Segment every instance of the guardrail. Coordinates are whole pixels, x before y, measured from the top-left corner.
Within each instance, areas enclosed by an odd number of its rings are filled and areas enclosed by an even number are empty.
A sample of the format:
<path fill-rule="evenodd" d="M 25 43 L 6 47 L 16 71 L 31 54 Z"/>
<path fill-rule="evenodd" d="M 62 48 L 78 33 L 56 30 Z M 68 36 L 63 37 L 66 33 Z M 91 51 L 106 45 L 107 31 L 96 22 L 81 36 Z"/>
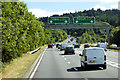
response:
<path fill-rule="evenodd" d="M 120 47 L 116 47 L 116 48 L 111 47 L 108 49 L 111 49 L 120 50 Z"/>
<path fill-rule="evenodd" d="M 41 47 L 38 48 L 34 50 L 27 54 L 32 54 L 38 51 L 38 49 L 39 51 Z"/>

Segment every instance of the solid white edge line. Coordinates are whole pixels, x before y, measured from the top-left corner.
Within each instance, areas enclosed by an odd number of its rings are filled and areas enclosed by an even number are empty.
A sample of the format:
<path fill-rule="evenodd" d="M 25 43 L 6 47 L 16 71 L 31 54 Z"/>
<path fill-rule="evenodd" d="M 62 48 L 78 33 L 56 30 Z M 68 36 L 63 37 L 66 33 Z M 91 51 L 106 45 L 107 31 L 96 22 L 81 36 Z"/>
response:
<path fill-rule="evenodd" d="M 31 77 L 32 79 L 38 67 L 41 62 L 44 55 L 47 48 L 46 47 L 40 58 L 38 63 L 37 64 L 35 68 L 30 76 L 30 79 L 28 80 L 31 80 Z"/>

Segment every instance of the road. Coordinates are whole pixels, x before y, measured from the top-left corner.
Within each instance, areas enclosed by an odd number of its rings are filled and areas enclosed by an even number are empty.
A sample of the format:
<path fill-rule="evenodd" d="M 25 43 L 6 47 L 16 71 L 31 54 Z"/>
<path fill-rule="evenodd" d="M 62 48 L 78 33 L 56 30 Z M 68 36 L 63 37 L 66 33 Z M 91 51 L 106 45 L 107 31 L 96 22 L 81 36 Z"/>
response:
<path fill-rule="evenodd" d="M 80 62 L 80 58 L 79 54 L 80 54 L 83 48 L 82 47 L 80 48 L 75 48 L 75 53 L 77 54 L 73 55 L 64 55 L 64 51 L 61 51 L 54 47 L 55 48 L 47 48 L 42 59 L 42 60 L 39 65 L 34 74 L 33 78 L 83 78 L 83 80 L 91 80 L 88 78 L 109 78 L 108 80 L 119 80 L 117 79 L 112 79 L 114 78 L 118 78 L 118 71 L 120 68 L 119 66 L 118 68 L 118 52 L 107 51 L 106 53 L 107 55 L 107 68 L 108 69 L 104 70 L 101 68 L 90 68 L 86 70 L 83 70 L 81 67 Z M 104 79 L 106 80 L 108 79 Z"/>

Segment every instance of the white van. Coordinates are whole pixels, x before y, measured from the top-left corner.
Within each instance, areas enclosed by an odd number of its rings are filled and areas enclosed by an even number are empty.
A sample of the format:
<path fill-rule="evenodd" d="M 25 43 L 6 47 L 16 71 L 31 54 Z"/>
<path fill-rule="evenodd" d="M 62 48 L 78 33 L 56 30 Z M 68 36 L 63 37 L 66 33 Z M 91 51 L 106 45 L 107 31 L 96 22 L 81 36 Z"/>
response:
<path fill-rule="evenodd" d="M 81 55 L 81 67 L 84 68 L 84 69 L 90 67 L 88 66 L 92 66 L 103 67 L 103 69 L 106 69 L 106 54 L 103 48 L 85 48 L 82 53 L 83 54 L 79 54 L 80 57 Z"/>

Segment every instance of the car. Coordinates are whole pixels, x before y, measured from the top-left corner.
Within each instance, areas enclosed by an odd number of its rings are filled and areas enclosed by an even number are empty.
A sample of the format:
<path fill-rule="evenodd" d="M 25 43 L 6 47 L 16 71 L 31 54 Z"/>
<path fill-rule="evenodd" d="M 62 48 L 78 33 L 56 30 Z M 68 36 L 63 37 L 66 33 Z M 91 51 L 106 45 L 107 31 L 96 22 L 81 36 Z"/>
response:
<path fill-rule="evenodd" d="M 80 44 L 74 44 L 74 48 L 80 48 Z"/>
<path fill-rule="evenodd" d="M 105 51 L 107 51 L 107 44 L 105 43 L 98 43 L 97 46 L 98 47 L 104 48 Z"/>
<path fill-rule="evenodd" d="M 48 48 L 53 48 L 53 45 L 52 44 L 48 44 Z"/>
<path fill-rule="evenodd" d="M 90 47 L 89 44 L 85 44 L 84 47 L 85 48 L 89 48 Z"/>
<path fill-rule="evenodd" d="M 58 46 L 58 49 L 60 49 L 61 45 L 60 43 Z"/>
<path fill-rule="evenodd" d="M 56 44 L 56 48 L 59 48 L 57 47 L 61 44 Z"/>
<path fill-rule="evenodd" d="M 56 45 L 53 43 L 52 43 L 51 42 L 52 46 Z"/>
<path fill-rule="evenodd" d="M 65 49 L 64 53 L 65 55 L 68 54 L 75 54 L 75 51 L 73 47 L 71 46 L 67 46 Z"/>
<path fill-rule="evenodd" d="M 117 47 L 117 45 L 115 44 L 110 45 L 113 47 Z"/>
<path fill-rule="evenodd" d="M 96 47 L 92 48 L 83 48 L 85 49 L 81 52 L 83 53 L 78 55 L 81 56 L 80 63 L 81 61 L 81 67 L 84 69 L 86 69 L 91 66 L 99 67 L 103 67 L 103 69 L 106 69 L 106 54 L 103 48 L 97 48 L 99 47 L 95 48 Z"/>
<path fill-rule="evenodd" d="M 69 39 L 72 41 L 73 41 L 74 38 Z"/>
<path fill-rule="evenodd" d="M 70 41 L 67 42 L 70 43 Z"/>
<path fill-rule="evenodd" d="M 60 47 L 60 51 L 64 50 L 67 46 L 67 43 L 62 43 Z"/>

